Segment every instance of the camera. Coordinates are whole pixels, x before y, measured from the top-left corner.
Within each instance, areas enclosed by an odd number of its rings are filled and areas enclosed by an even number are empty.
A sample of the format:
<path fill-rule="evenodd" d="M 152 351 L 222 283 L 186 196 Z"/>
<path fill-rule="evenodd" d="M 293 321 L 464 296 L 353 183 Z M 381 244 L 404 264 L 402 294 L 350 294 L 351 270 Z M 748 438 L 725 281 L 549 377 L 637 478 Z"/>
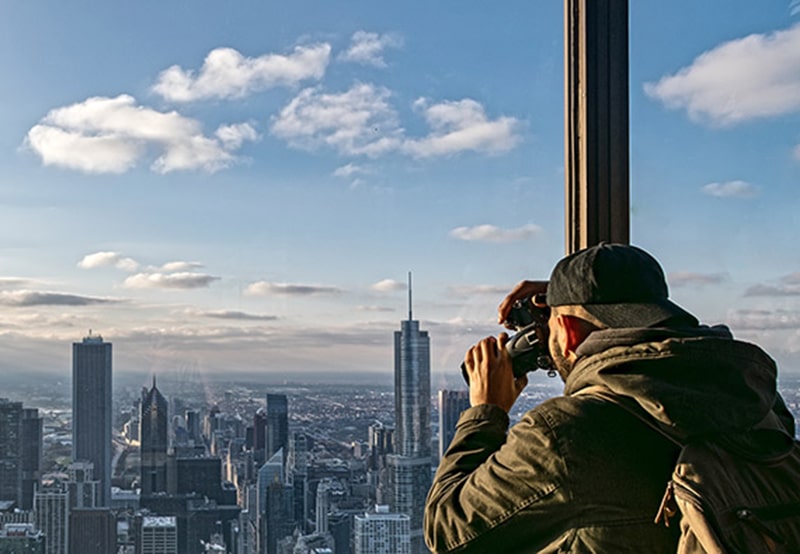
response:
<path fill-rule="evenodd" d="M 506 343 L 506 349 L 512 361 L 512 368 L 514 376 L 518 378 L 537 369 L 545 369 L 551 377 L 556 375 L 548 349 L 548 341 L 549 329 L 548 324 L 550 309 L 546 307 L 539 307 L 534 304 L 545 304 L 545 297 L 542 293 L 533 298 L 528 298 L 516 301 L 509 312 L 505 323 L 516 331 Z M 469 379 L 465 363 L 461 363 L 462 376 L 469 385 Z"/>

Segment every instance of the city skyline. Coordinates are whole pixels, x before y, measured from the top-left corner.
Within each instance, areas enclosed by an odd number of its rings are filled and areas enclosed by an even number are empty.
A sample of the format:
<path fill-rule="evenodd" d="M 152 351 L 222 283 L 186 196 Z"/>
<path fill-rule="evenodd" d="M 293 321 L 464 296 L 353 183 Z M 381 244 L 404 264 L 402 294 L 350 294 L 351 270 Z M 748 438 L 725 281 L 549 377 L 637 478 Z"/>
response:
<path fill-rule="evenodd" d="M 494 322 L 497 302 L 522 277 L 545 278 L 563 251 L 563 3 L 509 1 L 500 7 L 415 2 L 379 8 L 361 0 L 335 6 L 306 0 L 278 8 L 249 0 L 233 6 L 132 4 L 110 6 L 91 0 L 78 6 L 9 4 L 0 23 L 0 68 L 8 85 L 0 93 L 0 218 L 3 240 L 0 244 L 0 368 L 6 376 L 67 376 L 70 344 L 93 328 L 115 343 L 115 372 L 147 382 L 157 372 L 210 380 L 225 375 L 300 378 L 305 375 L 391 376 L 391 331 L 404 308 L 405 272 L 417 275 L 417 314 L 430 335 L 433 384 L 442 389 L 472 342 L 501 330 Z M 641 2 L 631 6 L 631 239 L 664 262 L 673 298 L 709 324 L 729 323 L 737 337 L 763 344 L 787 372 L 800 373 L 800 258 L 793 247 L 800 161 L 800 58 L 800 5 L 794 0 L 768 3 L 679 0 L 668 5 Z"/>

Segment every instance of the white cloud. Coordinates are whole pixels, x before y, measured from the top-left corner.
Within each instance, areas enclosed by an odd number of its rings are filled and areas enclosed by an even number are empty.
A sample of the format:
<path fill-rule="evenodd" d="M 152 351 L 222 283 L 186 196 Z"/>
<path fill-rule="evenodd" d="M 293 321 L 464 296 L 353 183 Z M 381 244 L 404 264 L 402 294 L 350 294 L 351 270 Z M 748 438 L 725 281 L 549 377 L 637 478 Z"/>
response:
<path fill-rule="evenodd" d="M 345 178 L 349 178 L 355 175 L 362 174 L 366 174 L 372 172 L 366 167 L 361 165 L 357 165 L 352 163 L 347 164 L 339 167 L 333 172 L 333 176 Z"/>
<path fill-rule="evenodd" d="M 255 132 L 249 124 L 234 126 L 221 126 L 217 133 L 222 136 L 216 139 L 205 136 L 198 121 L 182 116 L 176 112 L 160 112 L 137 104 L 135 99 L 127 94 L 113 98 L 93 97 L 82 102 L 51 110 L 43 119 L 28 132 L 25 144 L 40 156 L 44 165 L 51 165 L 93 173 L 122 173 L 134 167 L 150 149 L 160 152 L 150 167 L 156 172 L 163 173 L 179 170 L 203 170 L 211 172 L 227 167 L 236 161 L 233 151 L 245 140 L 252 140 Z"/>
<path fill-rule="evenodd" d="M 792 0 L 789 7 L 790 14 L 791 16 L 795 16 L 800 15 L 800 0 Z"/>
<path fill-rule="evenodd" d="M 750 183 L 740 180 L 725 182 L 715 182 L 704 185 L 701 190 L 705 194 L 713 196 L 726 198 L 730 197 L 743 198 L 750 198 L 756 196 L 759 192 L 759 187 Z"/>
<path fill-rule="evenodd" d="M 488 118 L 482 105 L 471 99 L 464 99 L 457 101 L 447 101 L 428 106 L 428 100 L 420 98 L 414 103 L 414 107 L 422 112 L 432 131 L 427 137 L 407 140 L 403 148 L 414 157 L 426 157 L 448 155 L 467 150 L 486 153 L 498 153 L 510 150 L 518 144 L 520 137 L 517 133 L 519 121 L 512 117 L 503 117 L 493 120 Z"/>
<path fill-rule="evenodd" d="M 794 148 L 793 153 L 795 159 L 800 161 L 800 144 L 799 144 Z"/>
<path fill-rule="evenodd" d="M 539 226 L 532 224 L 528 224 L 515 229 L 504 229 L 488 224 L 469 227 L 458 227 L 451 230 L 449 235 L 454 238 L 466 241 L 493 242 L 509 242 L 520 241 L 530 239 L 538 235 L 542 231 Z"/>
<path fill-rule="evenodd" d="M 661 101 L 670 108 L 685 109 L 692 119 L 725 126 L 756 118 L 777 116 L 800 110 L 800 23 L 788 29 L 764 34 L 754 34 L 724 43 L 698 56 L 691 65 L 683 68 L 673 75 L 664 76 L 657 82 L 644 84 L 644 90 L 649 96 Z"/>
<path fill-rule="evenodd" d="M 674 287 L 693 286 L 699 286 L 722 283 L 726 279 L 726 275 L 719 273 L 703 273 L 684 271 L 673 272 L 668 275 L 668 281 L 670 285 Z"/>
<path fill-rule="evenodd" d="M 245 141 L 257 141 L 260 137 L 254 127 L 249 123 L 239 123 L 241 124 L 224 125 L 220 126 L 215 133 L 217 137 L 222 143 L 227 150 L 236 150 L 240 148 Z"/>
<path fill-rule="evenodd" d="M 449 155 L 464 151 L 495 154 L 511 150 L 520 140 L 518 119 L 510 117 L 501 117 L 490 121 L 481 104 L 471 99 L 444 102 L 430 105 L 423 98 L 413 104 L 423 115 L 432 130 L 427 136 L 420 138 L 408 138 L 399 123 L 397 113 L 389 103 L 391 93 L 388 89 L 370 84 L 357 83 L 344 93 L 325 93 L 318 87 L 304 89 L 272 119 L 271 133 L 285 140 L 293 147 L 313 150 L 324 146 L 332 148 L 342 155 L 375 157 L 393 152 L 398 152 L 420 158 Z M 343 172 L 352 170 L 344 165 Z"/>
<path fill-rule="evenodd" d="M 221 278 L 210 275 L 190 272 L 166 273 L 152 272 L 154 273 L 140 273 L 129 276 L 123 283 L 123 287 L 140 289 L 149 288 L 178 289 L 192 289 L 209 287 L 211 283 Z"/>
<path fill-rule="evenodd" d="M 305 80 L 313 79 L 318 80 L 323 77 L 329 62 L 331 48 L 328 43 L 305 46 L 297 46 L 289 55 L 267 54 L 253 58 L 246 57 L 233 48 L 218 48 L 211 51 L 207 56 L 199 72 L 183 69 L 176 65 L 162 71 L 152 91 L 168 100 L 179 102 L 186 102 L 210 98 L 240 98 L 255 92 L 279 86 L 294 86 Z"/>
<path fill-rule="evenodd" d="M 406 290 L 407 286 L 405 283 L 391 279 L 384 279 L 370 286 L 371 290 L 379 292 L 390 292 L 395 291 Z"/>
<path fill-rule="evenodd" d="M 283 283 L 273 283 L 265 281 L 258 281 L 250 284 L 245 290 L 245 294 L 255 296 L 280 295 L 290 295 L 303 296 L 323 294 L 340 294 L 342 290 L 333 286 Z"/>
<path fill-rule="evenodd" d="M 271 134 L 288 141 L 291 146 L 311 150 L 324 146 L 330 147 L 345 155 L 357 155 L 376 156 L 398 149 L 401 134 L 395 110 L 387 102 L 391 94 L 388 89 L 368 84 L 357 83 L 344 93 L 334 94 L 323 93 L 319 88 L 308 88 L 302 91 L 273 118 Z"/>
<path fill-rule="evenodd" d="M 383 51 L 387 48 L 397 48 L 402 47 L 403 41 L 401 37 L 393 34 L 385 34 L 381 35 L 377 33 L 361 31 L 357 31 L 352 35 L 350 47 L 344 52 L 339 55 L 339 60 L 346 61 L 383 68 L 387 65 L 383 57 Z"/>
<path fill-rule="evenodd" d="M 121 253 L 106 251 L 85 255 L 78 264 L 79 267 L 87 269 L 112 266 L 127 271 L 134 271 L 138 268 L 139 264 L 131 258 L 122 256 Z"/>

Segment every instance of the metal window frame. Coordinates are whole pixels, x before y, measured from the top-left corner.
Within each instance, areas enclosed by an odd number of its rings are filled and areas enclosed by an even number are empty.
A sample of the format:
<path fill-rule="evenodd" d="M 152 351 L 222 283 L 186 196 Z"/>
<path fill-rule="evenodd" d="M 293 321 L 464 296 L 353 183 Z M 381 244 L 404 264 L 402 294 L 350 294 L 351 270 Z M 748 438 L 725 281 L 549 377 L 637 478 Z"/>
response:
<path fill-rule="evenodd" d="M 565 244 L 567 254 L 603 241 L 629 243 L 629 107 L 628 0 L 564 0 L 565 16 L 565 214 L 566 237 Z"/>

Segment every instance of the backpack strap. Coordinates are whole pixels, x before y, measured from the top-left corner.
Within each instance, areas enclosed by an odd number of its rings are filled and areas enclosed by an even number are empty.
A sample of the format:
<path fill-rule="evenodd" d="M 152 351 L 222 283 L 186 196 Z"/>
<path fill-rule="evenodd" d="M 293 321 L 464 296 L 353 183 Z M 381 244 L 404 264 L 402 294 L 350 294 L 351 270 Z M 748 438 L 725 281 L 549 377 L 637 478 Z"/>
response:
<path fill-rule="evenodd" d="M 613 393 L 609 388 L 598 385 L 592 385 L 576 392 L 573 396 L 584 395 L 600 398 L 620 407 L 657 432 L 678 447 L 682 449 L 685 445 L 665 431 L 636 401 L 629 397 Z M 680 511 L 675 498 L 673 481 L 669 479 L 665 491 L 654 519 L 654 523 L 658 524 L 663 522 L 666 527 L 670 527 L 670 520 L 675 516 L 679 515 Z"/>

